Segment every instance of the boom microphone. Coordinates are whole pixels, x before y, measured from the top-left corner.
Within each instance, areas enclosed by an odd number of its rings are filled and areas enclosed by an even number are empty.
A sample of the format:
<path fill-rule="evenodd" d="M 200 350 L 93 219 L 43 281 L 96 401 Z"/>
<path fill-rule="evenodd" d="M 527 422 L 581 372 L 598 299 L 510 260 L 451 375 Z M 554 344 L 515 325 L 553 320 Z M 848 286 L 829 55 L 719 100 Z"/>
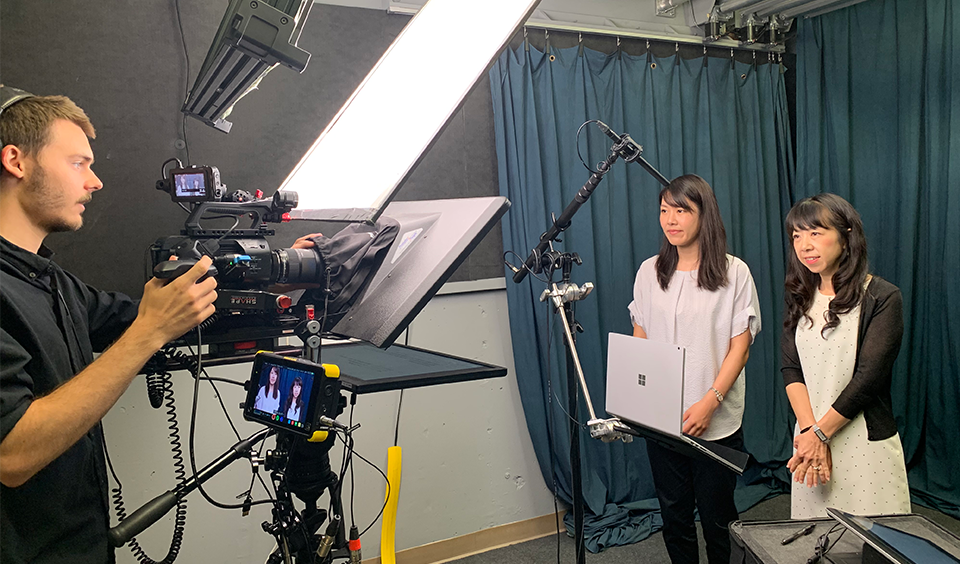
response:
<path fill-rule="evenodd" d="M 616 150 L 620 156 L 627 162 L 632 162 L 641 156 L 642 151 L 642 147 L 638 146 L 632 139 L 629 134 L 619 135 L 603 122 L 598 120 L 596 123 L 601 131 L 614 141 L 617 146 Z"/>

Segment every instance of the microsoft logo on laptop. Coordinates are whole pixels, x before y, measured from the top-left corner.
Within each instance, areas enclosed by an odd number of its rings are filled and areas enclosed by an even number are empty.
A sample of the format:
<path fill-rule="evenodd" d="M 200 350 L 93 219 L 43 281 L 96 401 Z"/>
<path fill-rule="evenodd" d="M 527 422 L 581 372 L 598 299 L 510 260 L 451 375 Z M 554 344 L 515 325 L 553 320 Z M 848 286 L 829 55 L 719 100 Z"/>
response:
<path fill-rule="evenodd" d="M 645 386 L 646 382 L 646 375 L 642 374 L 638 374 L 638 384 L 641 386 Z"/>

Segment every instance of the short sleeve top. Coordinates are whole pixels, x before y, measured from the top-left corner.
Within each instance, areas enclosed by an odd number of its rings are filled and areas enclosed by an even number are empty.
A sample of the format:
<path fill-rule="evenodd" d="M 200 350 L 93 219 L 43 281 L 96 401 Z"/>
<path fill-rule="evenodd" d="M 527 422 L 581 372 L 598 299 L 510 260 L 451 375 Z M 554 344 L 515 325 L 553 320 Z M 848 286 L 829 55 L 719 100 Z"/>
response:
<path fill-rule="evenodd" d="M 737 257 L 728 254 L 727 284 L 714 292 L 700 288 L 697 281 L 698 271 L 675 271 L 667 290 L 661 289 L 656 276 L 656 255 L 643 262 L 634 281 L 633 300 L 628 306 L 633 323 L 641 327 L 649 339 L 682 346 L 686 348 L 683 403 L 684 411 L 701 399 L 711 388 L 729 348 L 730 339 L 746 331 L 750 331 L 751 343 L 762 327 L 756 286 L 747 265 Z M 721 405 L 714 413 L 710 426 L 701 437 L 706 440 L 716 440 L 731 435 L 741 426 L 744 406 L 745 380 L 742 370 L 732 388 L 727 392 Z"/>

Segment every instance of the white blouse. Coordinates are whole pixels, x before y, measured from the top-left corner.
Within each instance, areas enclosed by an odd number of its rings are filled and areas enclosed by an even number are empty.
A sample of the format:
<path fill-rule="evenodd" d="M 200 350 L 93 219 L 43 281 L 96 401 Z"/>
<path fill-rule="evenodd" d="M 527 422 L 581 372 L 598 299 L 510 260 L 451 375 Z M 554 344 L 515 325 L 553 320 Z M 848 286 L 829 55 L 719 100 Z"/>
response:
<path fill-rule="evenodd" d="M 749 330 L 752 342 L 761 329 L 760 312 L 756 287 L 747 265 L 737 257 L 728 254 L 727 285 L 711 292 L 700 288 L 697 283 L 698 271 L 676 271 L 666 291 L 660 288 L 656 275 L 656 256 L 644 261 L 637 273 L 633 294 L 634 299 L 628 306 L 633 323 L 641 327 L 649 339 L 682 346 L 686 348 L 683 403 L 684 411 L 704 397 L 711 388 L 729 348 L 731 338 Z M 744 407 L 745 379 L 742 370 L 732 388 L 725 394 L 723 402 L 714 413 L 709 427 L 700 438 L 707 440 L 717 440 L 731 435 L 741 426 Z"/>

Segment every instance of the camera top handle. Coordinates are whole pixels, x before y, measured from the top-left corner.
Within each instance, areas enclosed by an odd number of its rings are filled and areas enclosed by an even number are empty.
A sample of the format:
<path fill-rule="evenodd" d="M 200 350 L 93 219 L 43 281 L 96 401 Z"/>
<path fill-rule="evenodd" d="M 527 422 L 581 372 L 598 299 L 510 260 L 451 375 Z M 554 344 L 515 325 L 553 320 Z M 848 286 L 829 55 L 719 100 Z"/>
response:
<path fill-rule="evenodd" d="M 267 222 L 277 223 L 289 221 L 289 212 L 298 205 L 298 196 L 296 192 L 286 191 L 277 191 L 271 200 L 264 199 L 245 202 L 202 202 L 196 205 L 185 223 L 181 234 L 192 237 L 220 237 L 227 234 L 234 236 L 258 236 L 273 235 L 274 231 L 265 227 Z M 203 229 L 199 222 L 207 212 L 233 216 L 251 215 L 252 221 L 250 227 L 245 229 Z"/>

